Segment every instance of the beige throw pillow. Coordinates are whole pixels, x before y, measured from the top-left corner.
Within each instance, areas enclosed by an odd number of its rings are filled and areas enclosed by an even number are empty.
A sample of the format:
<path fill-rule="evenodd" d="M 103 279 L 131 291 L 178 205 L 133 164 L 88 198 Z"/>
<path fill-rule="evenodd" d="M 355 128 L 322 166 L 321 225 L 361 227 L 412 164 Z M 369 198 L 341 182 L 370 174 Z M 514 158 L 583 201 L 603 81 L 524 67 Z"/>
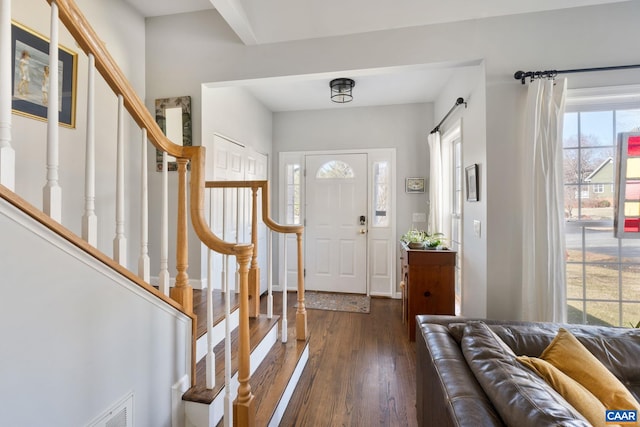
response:
<path fill-rule="evenodd" d="M 567 330 L 561 327 L 551 344 L 543 352 L 540 357 L 582 385 L 598 399 L 608 410 L 636 410 L 640 415 L 640 405 L 626 387 L 594 356 Z M 626 426 L 633 426 L 640 427 L 640 423 L 625 423 Z"/>
<path fill-rule="evenodd" d="M 605 419 L 605 407 L 596 397 L 579 383 L 545 360 L 537 358 L 525 356 L 518 356 L 517 360 L 530 368 L 537 373 L 569 403 L 579 412 L 595 427 L 614 427 L 614 424 L 606 424 Z"/>

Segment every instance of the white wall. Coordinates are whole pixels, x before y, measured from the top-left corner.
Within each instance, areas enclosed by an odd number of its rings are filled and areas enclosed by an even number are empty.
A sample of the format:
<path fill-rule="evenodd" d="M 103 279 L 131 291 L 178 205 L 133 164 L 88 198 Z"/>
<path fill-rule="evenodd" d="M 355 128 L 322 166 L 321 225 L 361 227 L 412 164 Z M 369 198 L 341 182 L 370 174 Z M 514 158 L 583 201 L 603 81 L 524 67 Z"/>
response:
<path fill-rule="evenodd" d="M 238 142 L 261 154 L 265 154 L 271 159 L 272 147 L 272 134 L 273 120 L 272 113 L 242 87 L 224 87 L 220 88 L 202 88 L 202 133 L 201 137 L 202 145 L 207 147 L 207 180 L 213 171 L 213 159 L 211 155 L 213 151 L 213 138 L 215 133 L 219 134 Z M 200 278 L 207 277 L 206 265 L 207 253 L 202 244 L 200 258 L 190 260 L 194 272 L 200 269 Z M 190 240 L 197 244 L 197 235 Z M 191 245 L 192 253 L 197 253 Z"/>
<path fill-rule="evenodd" d="M 272 147 L 272 141 L 273 113 L 242 87 L 202 88 L 202 140 L 205 146 L 212 141 L 213 134 L 218 133 L 241 143 L 262 154 L 267 154 L 271 159 Z"/>
<path fill-rule="evenodd" d="M 171 387 L 190 372 L 191 327 L 189 318 L 131 283 L 35 221 L 1 200 L 0 205 L 0 233 L 5 244 L 0 245 L 2 272 L 0 308 L 0 334 L 2 341 L 0 348 L 0 418 L 5 426 L 79 426 L 88 424 L 129 393 L 133 393 L 132 425 L 171 427 Z"/>
<path fill-rule="evenodd" d="M 144 79 L 145 65 L 143 52 L 145 48 L 144 19 L 123 0 L 102 1 L 88 0 L 77 0 L 77 3 L 137 92 L 144 99 L 145 84 Z M 84 203 L 84 166 L 86 130 L 87 80 L 87 58 L 61 24 L 60 44 L 78 53 L 78 69 L 76 104 L 76 129 L 60 128 L 60 183 L 63 201 L 62 224 L 80 236 Z M 96 77 L 96 213 L 98 217 L 98 248 L 111 256 L 115 232 L 115 185 L 117 98 L 100 77 Z M 38 208 L 42 208 L 42 189 L 46 181 L 46 123 L 13 114 L 12 143 L 16 156 L 16 192 Z M 133 203 L 126 207 L 126 233 L 128 237 L 128 266 L 135 271 L 139 249 L 139 196 L 140 130 L 126 119 L 125 136 L 127 150 L 125 156 L 126 184 Z M 12 19 L 42 34 L 49 35 L 50 7 L 45 0 L 12 0 Z"/>
<path fill-rule="evenodd" d="M 640 14 L 637 0 L 604 5 L 401 29 L 338 37 L 245 47 L 215 11 L 147 19 L 147 70 L 147 96 L 156 98 L 178 87 L 183 95 L 200 93 L 200 83 L 417 64 L 458 64 L 464 62 L 484 60 L 486 104 L 472 106 L 481 110 L 474 114 L 477 120 L 485 116 L 486 135 L 474 153 L 466 153 L 465 163 L 476 162 L 483 164 L 481 190 L 486 199 L 472 208 L 466 205 L 467 213 L 482 220 L 486 244 L 481 239 L 471 246 L 478 267 L 466 272 L 468 280 L 486 284 L 486 294 L 469 313 L 486 313 L 488 317 L 518 318 L 520 311 L 520 239 L 518 230 L 521 207 L 520 192 L 520 105 L 526 89 L 513 79 L 513 73 L 519 69 L 528 70 L 551 68 L 561 69 L 637 63 L 636 29 Z M 637 69 L 628 72 L 570 76 L 569 88 L 591 85 L 598 86 L 640 82 Z M 437 102 L 436 120 L 445 107 L 451 100 Z M 194 120 L 194 134 L 198 133 L 199 125 Z M 478 136 L 482 140 L 481 126 L 477 126 Z"/>
<path fill-rule="evenodd" d="M 487 287 L 487 219 L 487 159 L 485 150 L 486 144 L 486 122 L 485 109 L 486 101 L 484 64 L 474 66 L 457 68 L 436 101 L 435 106 L 437 120 L 447 114 L 457 98 L 462 97 L 467 102 L 467 106 L 459 106 L 441 127 L 442 135 L 460 118 L 462 139 L 462 162 L 464 167 L 478 163 L 479 171 L 479 202 L 467 202 L 463 194 L 462 255 L 461 314 L 471 317 L 485 317 L 487 313 L 486 309 Z M 473 221 L 481 221 L 481 236 L 474 235 Z"/>

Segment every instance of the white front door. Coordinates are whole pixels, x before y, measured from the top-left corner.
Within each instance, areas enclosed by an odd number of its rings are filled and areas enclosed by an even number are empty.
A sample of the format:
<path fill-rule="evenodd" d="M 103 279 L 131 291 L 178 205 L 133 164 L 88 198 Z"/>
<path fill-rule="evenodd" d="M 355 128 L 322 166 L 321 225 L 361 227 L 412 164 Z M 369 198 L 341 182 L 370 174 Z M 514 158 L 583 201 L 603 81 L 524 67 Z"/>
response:
<path fill-rule="evenodd" d="M 367 154 L 329 154 L 327 155 L 305 155 L 306 183 L 306 226 L 305 230 L 306 248 L 305 260 L 306 270 L 305 287 L 310 290 L 367 294 L 367 206 Z M 361 216 L 365 223 L 361 225 Z"/>

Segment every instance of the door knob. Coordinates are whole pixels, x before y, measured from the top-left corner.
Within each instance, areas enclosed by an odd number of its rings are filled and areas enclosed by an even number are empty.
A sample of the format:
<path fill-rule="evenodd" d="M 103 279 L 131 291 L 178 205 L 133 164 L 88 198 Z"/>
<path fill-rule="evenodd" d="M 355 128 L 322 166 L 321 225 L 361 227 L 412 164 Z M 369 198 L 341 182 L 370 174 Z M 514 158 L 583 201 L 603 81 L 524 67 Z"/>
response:
<path fill-rule="evenodd" d="M 362 234 L 366 234 L 366 229 L 360 229 L 359 233 Z"/>

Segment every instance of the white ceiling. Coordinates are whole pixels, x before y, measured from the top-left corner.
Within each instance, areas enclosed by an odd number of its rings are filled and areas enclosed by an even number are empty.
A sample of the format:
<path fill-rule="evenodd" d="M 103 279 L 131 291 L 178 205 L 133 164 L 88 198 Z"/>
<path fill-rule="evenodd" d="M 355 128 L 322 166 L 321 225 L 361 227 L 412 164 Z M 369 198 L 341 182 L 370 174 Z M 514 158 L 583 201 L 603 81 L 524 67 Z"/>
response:
<path fill-rule="evenodd" d="M 537 0 L 533 1 L 515 0 L 403 0 L 394 2 L 386 0 L 153 0 L 125 0 L 146 17 L 191 12 L 216 8 L 245 45 L 252 45 L 359 33 L 407 27 L 558 9 L 618 2 L 622 0 Z M 243 86 L 272 111 L 283 111 L 427 102 L 433 102 L 439 91 L 445 84 L 454 69 L 417 66 L 387 69 L 353 71 L 345 75 L 328 73 L 312 76 L 302 76 L 216 84 L 211 86 Z M 330 102 L 329 80 L 338 77 L 349 77 L 356 81 L 353 102 L 341 105 Z"/>
<path fill-rule="evenodd" d="M 130 4 L 145 17 L 150 17 L 161 16 L 198 11 L 214 8 L 210 0 L 124 0 Z"/>
<path fill-rule="evenodd" d="M 356 70 L 345 73 L 329 73 L 229 82 L 219 82 L 204 85 L 210 88 L 228 87 L 230 86 L 243 87 L 259 100 L 270 110 L 274 112 L 327 109 L 328 108 L 345 108 L 431 102 L 438 96 L 441 88 L 446 86 L 453 73 L 473 72 L 478 64 L 470 64 L 459 64 L 455 67 L 438 67 L 423 65 Z M 329 82 L 337 77 L 347 77 L 354 80 L 353 101 L 343 104 L 331 102 Z"/>
<path fill-rule="evenodd" d="M 137 9 L 143 16 L 148 17 L 196 11 L 216 8 L 246 44 L 260 44 L 302 39 L 334 36 L 466 20 L 584 6 L 619 2 L 624 0 L 536 0 L 532 1 L 516 0 L 404 0 L 398 1 L 378 0 L 175 0 L 125 0 Z M 245 40 L 241 34 L 254 34 L 255 40 Z"/>

